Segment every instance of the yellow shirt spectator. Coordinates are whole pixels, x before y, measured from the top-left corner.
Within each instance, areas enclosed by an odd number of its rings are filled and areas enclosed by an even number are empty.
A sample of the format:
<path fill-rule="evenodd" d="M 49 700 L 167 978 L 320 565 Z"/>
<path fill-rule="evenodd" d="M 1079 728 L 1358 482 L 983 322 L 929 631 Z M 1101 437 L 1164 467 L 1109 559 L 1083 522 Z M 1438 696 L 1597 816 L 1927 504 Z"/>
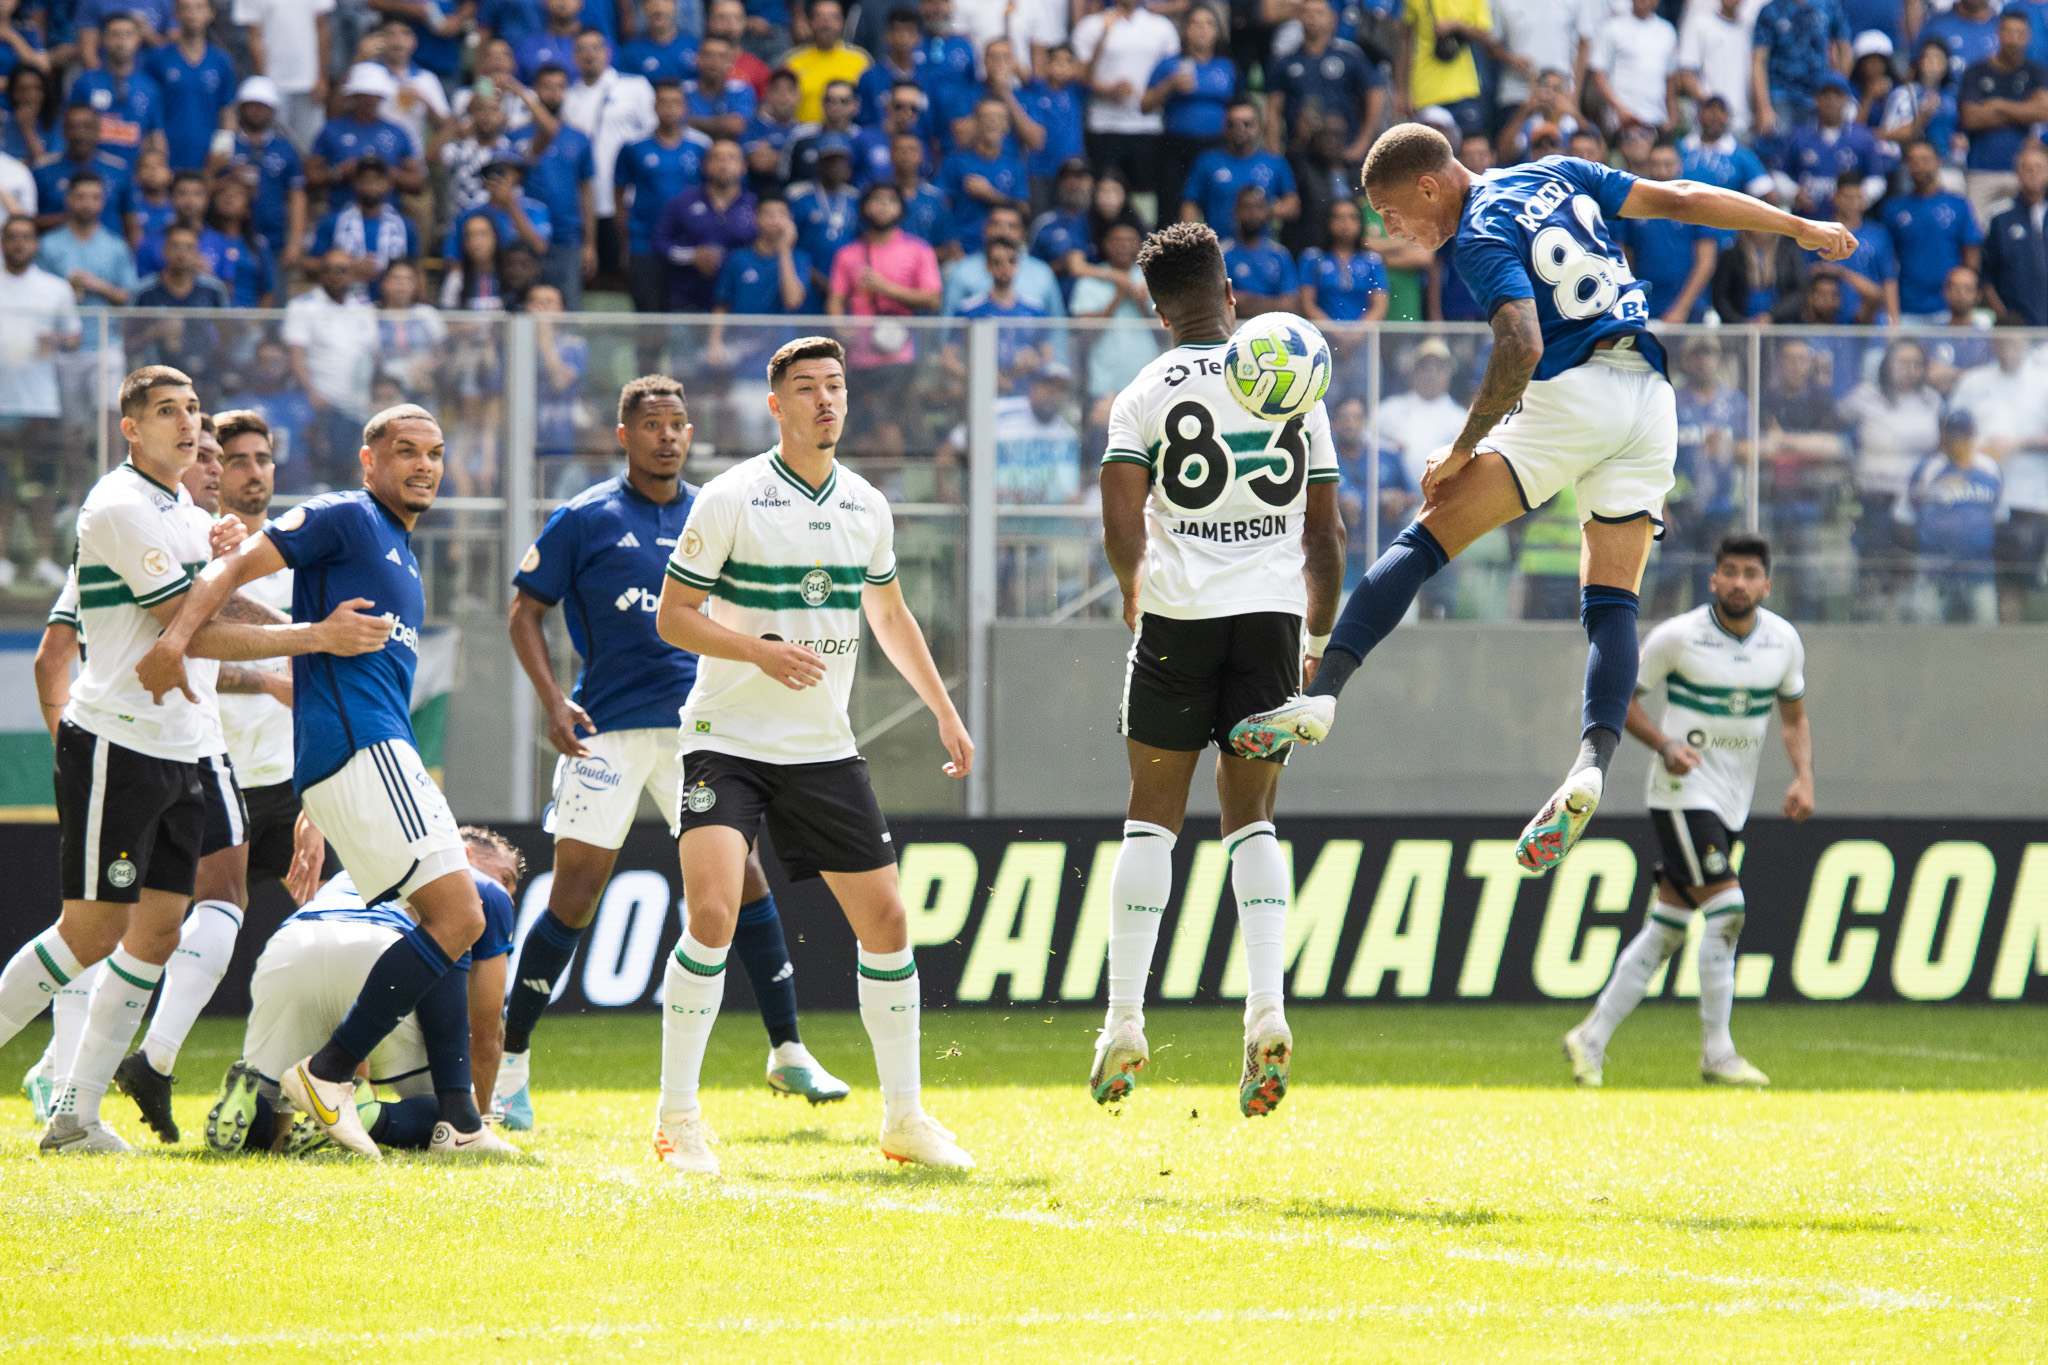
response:
<path fill-rule="evenodd" d="M 797 115 L 798 122 L 815 123 L 822 119 L 822 100 L 825 87 L 832 82 L 841 81 L 856 84 L 872 64 L 872 59 L 863 49 L 840 42 L 827 49 L 806 45 L 792 49 L 780 64 L 795 73 L 799 80 L 800 98 Z"/>
<path fill-rule="evenodd" d="M 1409 86 L 1416 109 L 1477 98 L 1482 92 L 1470 42 L 1460 41 L 1450 61 L 1438 61 L 1435 51 L 1437 24 L 1457 24 L 1486 33 L 1493 28 L 1490 0 L 1410 0 L 1407 11 L 1412 41 Z"/>

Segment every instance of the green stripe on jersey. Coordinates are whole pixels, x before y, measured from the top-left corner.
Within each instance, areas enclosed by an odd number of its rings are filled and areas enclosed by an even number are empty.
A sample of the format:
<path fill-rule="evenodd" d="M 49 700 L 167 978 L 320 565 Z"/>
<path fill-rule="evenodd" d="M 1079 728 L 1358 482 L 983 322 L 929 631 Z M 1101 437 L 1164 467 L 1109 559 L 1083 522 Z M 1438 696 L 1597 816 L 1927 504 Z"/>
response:
<path fill-rule="evenodd" d="M 1235 454 L 1243 454 L 1264 451 L 1269 447 L 1273 434 L 1273 429 L 1238 431 L 1223 433 L 1223 439 L 1228 448 Z"/>
<path fill-rule="evenodd" d="M 77 566 L 77 575 L 80 586 L 85 587 L 123 582 L 118 571 L 111 566 L 82 564 Z"/>
<path fill-rule="evenodd" d="M 715 595 L 738 606 L 759 610 L 776 611 L 839 610 L 859 611 L 861 603 L 860 587 L 835 584 L 817 603 L 806 599 L 802 587 L 759 587 L 739 583 L 728 577 L 722 577 L 714 590 Z"/>
<path fill-rule="evenodd" d="M 837 584 L 858 584 L 867 572 L 864 565 L 764 565 L 729 559 L 723 567 L 723 575 L 732 579 L 758 585 L 799 585 L 813 573 L 823 570 Z"/>
<path fill-rule="evenodd" d="M 685 569 L 671 561 L 665 565 L 665 572 L 667 576 L 690 586 L 706 589 L 716 586 L 716 579 L 711 577 L 698 574 L 693 571 Z"/>
<path fill-rule="evenodd" d="M 775 471 L 813 503 L 823 505 L 836 487 L 837 471 L 836 463 L 822 488 L 814 489 L 797 474 L 781 457 L 778 447 L 771 455 L 771 464 Z"/>

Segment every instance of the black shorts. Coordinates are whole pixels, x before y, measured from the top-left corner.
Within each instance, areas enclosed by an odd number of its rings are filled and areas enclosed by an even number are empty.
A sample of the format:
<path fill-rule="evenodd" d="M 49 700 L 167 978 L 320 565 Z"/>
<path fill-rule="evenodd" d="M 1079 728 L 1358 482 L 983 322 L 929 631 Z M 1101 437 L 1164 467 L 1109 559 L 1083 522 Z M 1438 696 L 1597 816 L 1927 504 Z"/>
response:
<path fill-rule="evenodd" d="M 55 786 L 60 826 L 60 888 L 63 899 L 134 904 L 144 888 L 189 896 L 193 889 L 207 822 L 207 794 L 200 763 L 154 758 L 110 742 L 66 720 L 60 723 L 56 747 Z"/>
<path fill-rule="evenodd" d="M 1652 809 L 1649 813 L 1663 855 L 1655 873 L 1682 890 L 1696 889 L 1733 879 L 1735 875 L 1731 860 L 1736 839 L 1714 811 L 1702 809 L 1673 810 Z"/>
<path fill-rule="evenodd" d="M 777 856 L 791 882 L 813 878 L 824 872 L 861 873 L 894 864 L 897 852 L 869 780 L 866 761 L 858 757 L 822 763 L 782 765 L 701 750 L 683 755 L 683 790 L 679 810 L 679 835 L 695 827 L 721 825 L 741 830 L 752 846 L 764 819 Z"/>
<path fill-rule="evenodd" d="M 1144 613 L 1130 653 L 1118 728 L 1127 737 L 1152 747 L 1179 752 L 1200 751 L 1213 742 L 1227 751 L 1230 728 L 1248 716 L 1281 705 L 1301 689 L 1302 617 L 1281 612 L 1259 612 L 1190 621 Z M 1288 749 L 1282 748 L 1272 759 L 1284 763 Z"/>
<path fill-rule="evenodd" d="M 296 822 L 301 812 L 301 804 L 291 779 L 283 782 L 242 792 L 246 809 L 249 852 L 247 884 L 251 887 L 270 881 L 282 881 L 288 873 L 293 855 Z M 338 871 L 338 864 L 330 847 L 328 858 Z"/>
<path fill-rule="evenodd" d="M 200 760 L 198 767 L 206 798 L 206 817 L 200 852 L 201 858 L 243 844 L 248 840 L 248 817 L 242 794 L 237 786 L 229 755 L 221 754 Z"/>

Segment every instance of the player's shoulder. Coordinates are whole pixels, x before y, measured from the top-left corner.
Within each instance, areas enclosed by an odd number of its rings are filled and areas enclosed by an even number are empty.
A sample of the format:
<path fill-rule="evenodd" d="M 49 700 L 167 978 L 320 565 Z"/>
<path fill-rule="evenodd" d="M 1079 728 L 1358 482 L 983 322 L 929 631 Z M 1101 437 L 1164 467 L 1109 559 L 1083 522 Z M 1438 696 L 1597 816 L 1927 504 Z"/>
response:
<path fill-rule="evenodd" d="M 775 478 L 774 451 L 768 451 L 740 461 L 710 479 L 695 490 L 695 506 L 708 506 L 731 500 L 746 501 L 744 494 L 765 478 Z"/>
<path fill-rule="evenodd" d="M 843 462 L 835 461 L 829 501 L 840 510 L 853 514 L 888 519 L 890 515 L 886 500 L 880 489 L 864 476 Z"/>
<path fill-rule="evenodd" d="M 579 517 L 586 515 L 592 511 L 609 509 L 619 499 L 625 481 L 623 476 L 617 476 L 599 482 L 577 494 L 566 503 L 563 510 L 572 516 Z"/>
<path fill-rule="evenodd" d="M 374 520 L 376 515 L 371 496 L 365 489 L 335 491 L 316 495 L 288 509 L 269 523 L 265 530 L 274 529 L 288 534 L 317 519 L 342 523 L 350 523 Z"/>
<path fill-rule="evenodd" d="M 1759 629 L 1768 632 L 1768 638 L 1780 644 L 1797 644 L 1803 646 L 1803 639 L 1795 626 L 1784 617 L 1766 608 L 1758 607 L 1757 612 Z"/>
<path fill-rule="evenodd" d="M 1653 644 L 1673 643 L 1689 640 L 1699 633 L 1712 629 L 1709 607 L 1705 604 L 1672 616 L 1653 627 L 1645 641 L 1646 648 Z"/>

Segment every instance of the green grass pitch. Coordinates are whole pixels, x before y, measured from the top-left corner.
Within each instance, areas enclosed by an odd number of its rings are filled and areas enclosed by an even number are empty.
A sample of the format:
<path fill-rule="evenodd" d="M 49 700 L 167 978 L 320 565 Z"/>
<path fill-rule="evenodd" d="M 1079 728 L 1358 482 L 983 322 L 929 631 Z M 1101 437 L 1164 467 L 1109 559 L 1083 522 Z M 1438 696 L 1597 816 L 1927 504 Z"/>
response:
<path fill-rule="evenodd" d="M 10 1087 L 48 1036 L 38 1026 L 0 1053 L 0 1359 L 166 1360 L 1070 1361 L 2015 1361 L 2048 1359 L 2048 1107 L 2042 1096 L 2048 1012 L 2040 1009 L 1740 1006 L 1736 1037 L 1777 1084 L 1766 1094 L 1711 1092 L 1696 1084 L 1696 1020 L 1684 1007 L 1645 1007 L 1616 1040 L 1603 1093 L 1572 1091 L 1555 1045 L 1577 1008 L 1298 1008 L 1296 1087 L 1274 1118 L 1247 1122 L 1235 1113 L 1236 1011 L 1155 1009 L 1151 1077 L 1118 1115 L 1096 1108 L 1084 1092 L 1094 1011 L 932 1011 L 925 1019 L 927 1102 L 981 1163 L 964 1179 L 893 1168 L 877 1155 L 874 1074 L 857 1017 L 821 1014 L 805 1021 L 812 1050 L 857 1087 L 846 1104 L 814 1109 L 767 1094 L 759 1023 L 733 1010 L 720 1022 L 705 1079 L 723 1178 L 681 1182 L 654 1164 L 646 1141 L 660 1044 L 654 1016 L 551 1018 L 538 1035 L 533 1165 L 203 1158 L 198 1130 L 240 1029 L 205 1020 L 179 1063 L 185 1143 L 125 1160 L 35 1160 L 29 1107 Z M 131 1140 L 144 1138 L 129 1101 L 111 1096 L 107 1113 Z"/>

